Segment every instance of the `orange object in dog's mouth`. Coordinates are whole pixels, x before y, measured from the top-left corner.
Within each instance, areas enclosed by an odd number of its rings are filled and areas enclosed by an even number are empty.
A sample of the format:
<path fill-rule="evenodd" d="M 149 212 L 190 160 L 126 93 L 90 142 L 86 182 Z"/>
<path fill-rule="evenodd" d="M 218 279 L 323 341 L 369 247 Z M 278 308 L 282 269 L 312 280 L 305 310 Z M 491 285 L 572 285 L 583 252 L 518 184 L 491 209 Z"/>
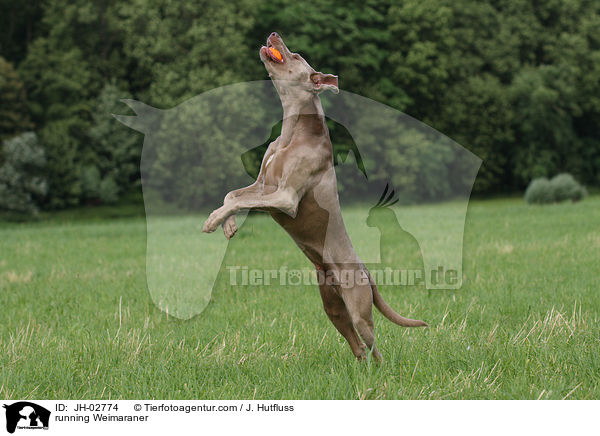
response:
<path fill-rule="evenodd" d="M 274 47 L 272 46 L 268 46 L 266 51 L 269 58 L 274 61 L 280 63 L 284 63 L 283 57 L 281 53 Z"/>

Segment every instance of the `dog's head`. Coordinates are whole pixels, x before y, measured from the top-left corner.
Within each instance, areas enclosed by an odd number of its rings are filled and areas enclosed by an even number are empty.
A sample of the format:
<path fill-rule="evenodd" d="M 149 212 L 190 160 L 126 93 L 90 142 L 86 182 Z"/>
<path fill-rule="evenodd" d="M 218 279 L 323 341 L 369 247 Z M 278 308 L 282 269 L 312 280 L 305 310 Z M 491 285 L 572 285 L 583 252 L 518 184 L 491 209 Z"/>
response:
<path fill-rule="evenodd" d="M 264 64 L 280 96 L 283 98 L 290 96 L 296 99 L 307 99 L 325 90 L 329 90 L 335 93 L 339 93 L 337 76 L 323 73 L 315 71 L 299 54 L 291 52 L 284 43 L 281 37 L 274 31 L 267 39 L 267 45 L 260 48 L 260 57 Z"/>

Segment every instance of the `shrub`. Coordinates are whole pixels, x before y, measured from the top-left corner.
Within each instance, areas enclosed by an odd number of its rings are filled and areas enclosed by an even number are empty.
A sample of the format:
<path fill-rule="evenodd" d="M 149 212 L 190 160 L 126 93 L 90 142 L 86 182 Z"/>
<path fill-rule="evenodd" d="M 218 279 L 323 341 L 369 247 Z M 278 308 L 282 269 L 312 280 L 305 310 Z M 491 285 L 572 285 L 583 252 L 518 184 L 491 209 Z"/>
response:
<path fill-rule="evenodd" d="M 575 201 L 579 201 L 583 199 L 586 194 L 586 189 L 576 181 L 573 176 L 567 173 L 556 175 L 550 182 L 552 186 L 555 198 L 555 201 L 559 202 L 568 200 Z"/>
<path fill-rule="evenodd" d="M 28 132 L 4 141 L 2 148 L 2 153 L 4 160 L 0 168 L 0 210 L 33 215 L 37 213 L 38 209 L 37 204 L 47 192 L 46 180 L 39 175 L 46 163 L 44 150 L 39 146 L 37 136 L 32 132 Z"/>
<path fill-rule="evenodd" d="M 556 176 L 551 180 L 544 178 L 536 178 L 530 183 L 525 193 L 525 201 L 529 204 L 546 204 L 565 201 L 567 200 L 578 201 L 582 199 L 586 194 L 585 188 L 578 183 L 570 174 L 564 173 Z"/>
<path fill-rule="evenodd" d="M 525 201 L 529 204 L 546 204 L 554 202 L 554 194 L 552 186 L 550 182 L 547 178 L 536 178 L 531 182 L 526 190 L 525 195 Z"/>

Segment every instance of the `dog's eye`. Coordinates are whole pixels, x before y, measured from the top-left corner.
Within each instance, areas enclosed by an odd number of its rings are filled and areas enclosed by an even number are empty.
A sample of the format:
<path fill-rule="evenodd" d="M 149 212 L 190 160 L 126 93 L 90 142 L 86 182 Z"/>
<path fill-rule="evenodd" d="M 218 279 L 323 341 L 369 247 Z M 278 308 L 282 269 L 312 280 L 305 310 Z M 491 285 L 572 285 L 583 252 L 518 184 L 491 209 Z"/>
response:
<path fill-rule="evenodd" d="M 300 58 L 298 54 L 293 54 L 292 57 L 297 60 L 299 60 L 299 58 Z"/>

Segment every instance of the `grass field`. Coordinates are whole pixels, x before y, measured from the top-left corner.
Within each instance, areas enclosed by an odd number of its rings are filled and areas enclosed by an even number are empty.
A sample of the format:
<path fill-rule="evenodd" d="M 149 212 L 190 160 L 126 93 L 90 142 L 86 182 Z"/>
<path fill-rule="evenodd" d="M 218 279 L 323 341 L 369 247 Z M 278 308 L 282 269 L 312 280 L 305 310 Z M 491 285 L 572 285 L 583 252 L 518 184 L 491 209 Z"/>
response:
<path fill-rule="evenodd" d="M 97 209 L 53 215 L 33 224 L 0 223 L 0 398 L 18 399 L 238 399 L 600 399 L 600 197 L 594 195 L 581 203 L 536 207 L 526 206 L 519 198 L 470 202 L 464 240 L 464 285 L 459 291 L 414 292 L 386 290 L 383 297 L 400 313 L 429 321 L 430 329 L 402 329 L 374 313 L 379 347 L 386 360 L 382 365 L 356 362 L 349 348 L 324 315 L 317 287 L 226 286 L 222 279 L 205 311 L 189 321 L 177 320 L 156 308 L 147 290 L 145 273 L 146 225 L 138 207 L 126 210 Z M 265 216 L 251 216 L 231 243 L 227 262 L 252 265 L 258 255 L 267 264 L 309 265 L 284 232 Z"/>

